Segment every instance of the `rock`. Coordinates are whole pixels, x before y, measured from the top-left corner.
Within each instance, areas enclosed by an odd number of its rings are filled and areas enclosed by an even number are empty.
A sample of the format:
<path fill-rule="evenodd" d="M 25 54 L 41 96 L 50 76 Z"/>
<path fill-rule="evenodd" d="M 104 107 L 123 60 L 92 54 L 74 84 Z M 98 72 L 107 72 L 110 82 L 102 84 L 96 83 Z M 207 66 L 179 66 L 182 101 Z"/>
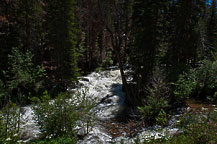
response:
<path fill-rule="evenodd" d="M 88 77 L 82 77 L 80 81 L 84 81 L 89 82 L 90 81 Z"/>
<path fill-rule="evenodd" d="M 202 107 L 201 110 L 202 111 L 208 111 L 208 108 L 206 108 Z"/>

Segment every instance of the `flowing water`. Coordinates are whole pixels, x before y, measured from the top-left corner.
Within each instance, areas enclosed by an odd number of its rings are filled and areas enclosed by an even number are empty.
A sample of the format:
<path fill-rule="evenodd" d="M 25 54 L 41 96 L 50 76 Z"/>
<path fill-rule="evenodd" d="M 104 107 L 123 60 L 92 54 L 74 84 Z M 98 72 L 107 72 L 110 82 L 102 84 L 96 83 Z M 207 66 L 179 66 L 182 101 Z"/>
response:
<path fill-rule="evenodd" d="M 111 119 L 115 117 L 123 111 L 125 107 L 125 95 L 122 89 L 122 85 L 121 76 L 119 71 L 117 67 L 113 67 L 108 70 L 99 72 L 94 72 L 80 79 L 78 85 L 82 88 L 77 88 L 77 90 L 82 90 L 87 89 L 87 95 L 92 98 L 96 98 L 97 105 L 95 109 L 96 116 L 99 121 L 106 121 Z M 113 142 L 118 143 L 121 141 L 125 141 L 127 143 L 133 143 L 134 139 L 137 137 L 141 139 L 145 139 L 145 138 L 153 136 L 157 138 L 167 133 L 171 134 L 176 132 L 178 130 L 172 127 L 174 121 L 171 121 L 170 127 L 165 128 L 160 131 L 156 131 L 157 128 L 153 127 L 147 128 L 143 128 L 143 132 L 139 133 L 133 138 L 127 137 L 124 132 L 120 137 L 113 138 L 107 131 L 100 123 L 96 124 L 90 132 L 83 139 L 78 141 L 79 144 L 105 144 Z M 22 122 L 23 120 L 22 131 L 22 137 L 24 140 L 24 142 L 28 142 L 30 140 L 39 136 L 40 132 L 33 119 L 33 112 L 31 107 L 24 107 L 23 109 Z M 77 91 L 74 89 L 68 89 L 72 91 Z"/>

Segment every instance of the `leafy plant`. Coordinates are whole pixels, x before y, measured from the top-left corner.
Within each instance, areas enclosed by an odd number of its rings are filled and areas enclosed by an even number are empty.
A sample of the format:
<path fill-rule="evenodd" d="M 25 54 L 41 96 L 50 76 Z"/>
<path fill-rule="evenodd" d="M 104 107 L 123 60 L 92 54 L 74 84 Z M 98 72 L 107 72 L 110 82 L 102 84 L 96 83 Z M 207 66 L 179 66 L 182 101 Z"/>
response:
<path fill-rule="evenodd" d="M 191 117 L 185 118 L 186 119 L 187 119 L 190 121 L 188 125 L 185 126 L 184 132 L 192 142 L 197 143 L 216 143 L 217 141 L 217 133 L 216 135 L 217 129 L 217 116 L 216 118 L 217 112 L 213 111 L 208 114 L 203 114 L 199 116 L 194 114 L 191 114 Z M 194 120 L 190 120 L 188 119 L 191 118 L 192 118 L 193 116 Z M 206 115 L 206 117 L 203 116 Z M 181 122 L 183 121 L 182 119 Z"/>
<path fill-rule="evenodd" d="M 3 124 L 3 120 L 2 113 L 0 113 L 0 143 L 4 143 L 7 138 L 6 128 L 4 122 Z"/>
<path fill-rule="evenodd" d="M 67 136 L 68 135 L 60 137 L 59 137 L 49 140 L 38 140 L 34 142 L 31 143 L 33 144 L 77 144 L 77 139 L 73 137 Z"/>
<path fill-rule="evenodd" d="M 105 67 L 111 66 L 113 63 L 112 57 L 112 53 L 113 52 L 109 51 L 106 56 L 102 63 L 102 66 Z"/>
<path fill-rule="evenodd" d="M 90 101 L 86 96 L 86 92 L 82 92 L 72 95 L 68 92 L 62 93 L 61 92 L 55 100 L 50 100 L 50 97 L 46 91 L 44 95 L 41 100 L 37 99 L 39 103 L 38 104 L 38 105 L 34 107 L 34 117 L 41 131 L 44 135 L 47 138 L 62 137 L 60 136 L 68 135 L 72 137 L 76 137 L 80 129 L 85 129 L 87 134 L 93 123 L 92 123 L 94 119 L 94 115 L 92 111 L 90 110 L 92 109 L 94 105 L 94 100 Z"/>
<path fill-rule="evenodd" d="M 159 125 L 166 126 L 168 123 L 168 114 L 163 110 L 161 110 L 156 118 L 156 123 Z"/>
<path fill-rule="evenodd" d="M 146 89 L 148 95 L 144 100 L 144 106 L 138 107 L 138 108 L 146 122 L 152 124 L 156 122 L 161 125 L 165 125 L 167 122 L 167 115 L 165 112 L 168 107 L 169 107 L 168 103 L 168 99 L 169 89 L 167 86 L 167 84 L 165 81 L 162 71 L 160 71 L 157 67 L 149 84 Z"/>
<path fill-rule="evenodd" d="M 3 107 L 4 103 L 5 105 L 6 98 L 8 95 L 5 84 L 3 83 L 1 79 L 0 80 L 0 108 Z"/>
<path fill-rule="evenodd" d="M 196 88 L 196 76 L 192 74 L 190 75 L 188 74 L 193 72 L 193 71 L 191 72 L 182 74 L 181 76 L 180 74 L 178 81 L 176 83 L 172 83 L 170 84 L 175 86 L 175 90 L 173 91 L 175 98 L 175 102 L 179 104 L 185 103 L 184 102 L 188 97 L 189 99 L 189 97 L 193 90 L 194 89 Z"/>
<path fill-rule="evenodd" d="M 181 103 L 188 98 L 192 97 L 195 98 L 203 99 L 207 99 L 213 102 L 217 102 L 217 99 L 215 93 L 217 90 L 217 77 L 216 79 L 217 71 L 217 61 L 213 62 L 209 61 L 203 61 L 202 65 L 199 67 L 195 69 L 191 69 L 188 73 L 183 73 L 185 74 L 180 75 L 179 79 L 176 83 L 172 83 L 172 85 L 175 85 L 175 89 L 174 92 L 175 98 L 178 103 Z"/>
<path fill-rule="evenodd" d="M 216 118 L 217 112 L 213 111 L 208 114 L 204 113 L 203 114 L 199 116 L 196 114 L 192 113 L 188 113 L 182 116 L 184 117 L 181 118 L 182 130 L 184 132 L 171 136 L 167 136 L 167 138 L 153 139 L 152 138 L 145 141 L 144 142 L 143 144 L 184 144 L 197 144 L 201 143 L 206 144 L 215 144 L 217 141 L 217 116 Z M 183 121 L 184 119 L 184 123 Z"/>
<path fill-rule="evenodd" d="M 27 50 L 25 53 L 21 52 L 18 48 L 13 48 L 12 50 L 12 54 L 8 56 L 9 58 L 9 66 L 10 64 L 9 70 L 13 75 L 12 79 L 9 84 L 11 88 L 17 87 L 18 85 L 22 83 L 22 85 L 33 84 L 35 84 L 39 78 L 40 79 L 43 75 L 44 77 L 44 71 L 42 67 L 38 66 L 35 67 L 32 61 L 33 55 L 30 51 Z"/>
<path fill-rule="evenodd" d="M 104 69 L 100 66 L 101 67 L 98 67 L 94 70 L 97 72 L 99 72 L 103 70 Z"/>
<path fill-rule="evenodd" d="M 44 75 L 45 77 L 44 70 L 41 66 L 34 66 L 33 61 L 32 63 L 33 55 L 30 51 L 23 52 L 17 48 L 13 48 L 12 50 L 12 54 L 8 56 L 9 62 L 9 69 L 7 73 L 7 76 L 9 80 L 7 82 L 7 86 L 9 89 L 9 91 L 16 91 L 18 99 L 23 99 L 21 100 L 25 102 L 27 100 L 27 94 L 32 91 L 36 91 L 42 86 L 41 84 L 42 80 L 41 79 Z M 24 94 L 26 97 L 23 97 Z"/>
<path fill-rule="evenodd" d="M 200 119 L 199 116 L 200 115 L 197 115 L 191 112 L 190 112 L 183 114 L 179 119 L 179 123 L 177 125 L 180 129 L 184 129 L 190 125 L 192 123 L 198 123 L 199 119 Z"/>
<path fill-rule="evenodd" d="M 17 143 L 17 142 L 19 138 L 20 120 L 20 116 L 19 109 L 15 104 L 10 101 L 6 106 L 1 109 L 0 116 L 0 143 L 9 144 Z"/>

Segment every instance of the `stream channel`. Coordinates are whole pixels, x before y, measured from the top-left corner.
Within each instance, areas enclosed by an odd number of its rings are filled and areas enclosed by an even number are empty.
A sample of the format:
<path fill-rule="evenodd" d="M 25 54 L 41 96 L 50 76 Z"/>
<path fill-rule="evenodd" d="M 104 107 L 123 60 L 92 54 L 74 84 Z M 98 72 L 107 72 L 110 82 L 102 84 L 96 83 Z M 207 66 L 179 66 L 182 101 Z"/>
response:
<path fill-rule="evenodd" d="M 119 135 L 115 136 L 108 131 L 113 128 L 111 126 L 117 127 L 118 123 L 111 121 L 118 115 L 124 111 L 125 105 L 125 95 L 122 89 L 122 84 L 120 72 L 117 67 L 112 67 L 107 70 L 98 72 L 94 72 L 88 75 L 83 77 L 79 80 L 79 84 L 81 88 L 77 88 L 77 90 L 81 90 L 87 88 L 88 91 L 87 94 L 90 97 L 95 98 L 98 104 L 95 110 L 96 115 L 97 119 L 97 123 L 85 137 L 78 141 L 78 144 L 100 144 L 119 143 L 124 142 L 127 144 L 131 144 L 135 143 L 135 139 L 138 138 L 142 141 L 150 137 L 159 138 L 167 134 L 171 135 L 177 132 L 179 130 L 175 126 L 175 119 L 180 115 L 174 115 L 172 119 L 169 122 L 169 126 L 164 128 L 159 127 L 161 126 L 145 127 L 140 127 L 140 131 L 132 136 L 129 136 L 125 131 L 119 132 Z M 33 119 L 33 112 L 31 106 L 23 107 L 22 118 L 23 125 L 21 126 L 22 130 L 22 136 L 23 142 L 27 142 L 32 139 L 36 138 L 41 134 Z M 103 126 L 106 122 L 110 127 Z M 71 89 L 69 90 L 73 91 L 76 89 Z"/>

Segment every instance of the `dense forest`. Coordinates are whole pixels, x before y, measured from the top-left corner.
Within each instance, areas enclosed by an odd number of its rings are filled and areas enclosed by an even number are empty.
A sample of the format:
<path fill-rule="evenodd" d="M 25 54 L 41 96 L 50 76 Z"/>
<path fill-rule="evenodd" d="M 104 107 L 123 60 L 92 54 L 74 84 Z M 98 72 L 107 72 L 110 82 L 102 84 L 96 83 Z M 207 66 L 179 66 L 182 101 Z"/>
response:
<path fill-rule="evenodd" d="M 125 93 L 125 102 L 127 106 L 135 115 L 139 115 L 139 119 L 148 125 L 160 124 L 167 125 L 169 115 L 177 109 L 186 105 L 186 101 L 192 99 L 217 106 L 217 0 L 62 0 L 0 0 L 0 110 L 0 143 L 16 143 L 15 133 L 19 132 L 20 126 L 20 114 L 14 116 L 11 109 L 15 108 L 20 109 L 24 106 L 37 103 L 42 105 L 45 110 L 46 106 L 42 104 L 45 99 L 45 95 L 52 99 L 57 98 L 62 106 L 60 95 L 67 98 L 69 94 L 68 89 L 77 87 L 78 81 L 81 77 L 89 74 L 94 71 L 102 71 L 112 66 L 118 66 L 121 75 L 122 85 L 122 89 Z M 45 135 L 42 139 L 48 138 L 46 136 L 51 135 L 55 138 L 65 136 L 73 137 L 69 143 L 75 143 L 75 137 L 78 138 L 72 127 L 68 129 L 67 124 L 66 128 L 52 129 L 46 129 Z M 18 119 L 14 127 L 10 125 L 11 114 Z M 215 137 L 206 143 L 217 142 Z M 73 120 L 68 121 L 73 122 L 77 120 L 76 113 Z M 75 111 L 75 106 L 72 108 L 65 109 Z M 213 134 L 216 134 L 217 129 L 213 129 Z M 12 141 L 5 142 L 10 137 Z M 81 109 L 87 105 L 81 105 Z M 132 118 L 129 113 L 128 118 Z M 202 142 L 202 137 L 199 138 Z"/>

